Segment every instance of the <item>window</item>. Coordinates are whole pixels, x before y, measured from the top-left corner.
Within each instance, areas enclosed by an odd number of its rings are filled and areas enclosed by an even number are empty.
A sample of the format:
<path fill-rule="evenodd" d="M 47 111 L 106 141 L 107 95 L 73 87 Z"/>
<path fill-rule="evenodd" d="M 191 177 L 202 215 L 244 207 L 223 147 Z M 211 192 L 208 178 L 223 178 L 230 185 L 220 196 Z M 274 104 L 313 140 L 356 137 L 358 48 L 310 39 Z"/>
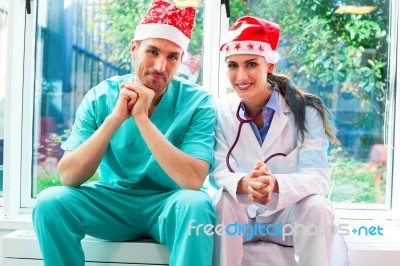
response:
<path fill-rule="evenodd" d="M 109 0 L 59 1 L 49 1 L 39 0 L 32 16 L 37 18 L 32 37 L 33 48 L 27 48 L 27 55 L 33 57 L 34 65 L 33 87 L 26 84 L 26 89 L 35 92 L 26 100 L 32 104 L 32 111 L 26 113 L 26 117 L 33 117 L 33 134 L 26 133 L 27 144 L 33 149 L 27 150 L 32 156 L 23 164 L 22 169 L 31 169 L 23 174 L 22 206 L 33 206 L 36 195 L 41 191 L 49 186 L 60 185 L 57 164 L 63 153 L 60 147 L 61 143 L 67 138 L 74 121 L 74 115 L 82 99 L 88 90 L 103 80 L 116 75 L 122 75 L 134 71 L 131 61 L 130 46 L 135 26 L 147 9 L 151 1 L 113 1 Z M 192 39 L 179 70 L 179 75 L 195 82 L 202 83 L 203 31 L 204 1 L 175 1 L 178 6 L 197 5 L 196 25 L 192 33 Z"/>
<path fill-rule="evenodd" d="M 254 0 L 245 2 L 234 0 L 230 2 L 231 24 L 241 16 L 248 15 L 258 16 L 279 23 L 281 27 L 281 35 L 278 51 L 282 57 L 277 66 L 277 71 L 289 75 L 296 85 L 305 90 L 319 95 L 333 115 L 333 121 L 338 130 L 337 135 L 341 143 L 341 147 L 333 147 L 330 152 L 332 187 L 330 197 L 337 207 L 354 208 L 389 209 L 391 207 L 392 161 L 394 129 L 391 125 L 394 118 L 391 114 L 395 104 L 393 96 L 394 87 L 390 85 L 391 75 L 389 61 L 396 59 L 388 56 L 391 48 L 389 41 L 396 28 L 390 27 L 390 2 L 385 0 L 375 1 L 355 1 L 359 9 L 351 10 L 341 1 L 293 1 L 289 0 L 263 1 Z"/>
<path fill-rule="evenodd" d="M 343 13 L 346 8 L 338 9 L 345 1 L 328 1 L 323 5 L 316 1 L 299 0 L 249 1 L 230 0 L 231 19 L 227 19 L 219 1 L 209 0 L 175 0 L 177 4 L 195 4 L 198 8 L 196 23 L 188 53 L 180 70 L 180 75 L 202 84 L 216 96 L 223 95 L 231 91 L 225 78 L 224 61 L 219 52 L 219 45 L 230 24 L 242 15 L 255 15 L 280 23 L 282 30 L 278 51 L 281 56 L 277 71 L 288 74 L 298 86 L 320 96 L 332 112 L 342 146 L 330 150 L 332 169 L 332 191 L 330 197 L 337 207 L 351 210 L 358 209 L 380 210 L 379 215 L 395 210 L 398 220 L 400 211 L 398 195 L 391 192 L 398 185 L 400 178 L 399 168 L 393 163 L 400 155 L 396 148 L 395 130 L 400 124 L 400 118 L 394 116 L 394 110 L 400 108 L 395 93 L 397 59 L 398 23 L 400 4 L 395 1 L 380 0 L 368 1 L 358 0 L 357 6 L 373 6 L 367 14 Z M 12 1 L 0 0 L 0 23 L 9 4 L 9 31 L 13 33 L 13 39 L 7 53 L 14 59 L 7 66 L 7 70 L 12 69 L 7 78 L 10 84 L 6 95 L 10 106 L 5 104 L 6 110 L 10 110 L 4 136 L 11 149 L 6 154 L 5 174 L 4 201 L 4 205 L 27 211 L 34 205 L 36 195 L 47 186 L 59 185 L 56 165 L 61 155 L 60 144 L 66 138 L 74 120 L 75 111 L 85 93 L 100 81 L 111 76 L 132 71 L 129 49 L 129 44 L 136 23 L 145 11 L 150 1 L 75 0 L 55 1 L 31 0 L 32 14 L 26 15 L 25 1 Z M 0 63 L 4 65 L 4 28 L 0 28 Z M 0 81 L 4 72 L 0 70 Z"/>

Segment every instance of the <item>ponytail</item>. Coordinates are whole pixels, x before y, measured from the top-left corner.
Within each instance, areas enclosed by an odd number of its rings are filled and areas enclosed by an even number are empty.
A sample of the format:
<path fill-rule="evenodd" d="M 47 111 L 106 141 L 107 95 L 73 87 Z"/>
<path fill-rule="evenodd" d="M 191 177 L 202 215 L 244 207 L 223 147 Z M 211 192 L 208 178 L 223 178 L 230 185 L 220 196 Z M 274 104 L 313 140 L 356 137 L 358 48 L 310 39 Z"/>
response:
<path fill-rule="evenodd" d="M 331 143 L 338 146 L 340 142 L 335 135 L 336 129 L 333 124 L 329 121 L 327 117 L 332 118 L 332 114 L 325 106 L 322 100 L 317 96 L 313 94 L 305 92 L 295 86 L 290 79 L 290 78 L 282 74 L 269 73 L 268 77 L 271 82 L 277 84 L 277 87 L 280 93 L 284 97 L 286 102 L 290 108 L 294 116 L 296 126 L 301 137 L 301 142 L 303 142 L 305 133 L 308 131 L 305 125 L 306 106 L 310 106 L 315 108 L 321 117 L 325 131 L 325 133 L 329 139 Z"/>

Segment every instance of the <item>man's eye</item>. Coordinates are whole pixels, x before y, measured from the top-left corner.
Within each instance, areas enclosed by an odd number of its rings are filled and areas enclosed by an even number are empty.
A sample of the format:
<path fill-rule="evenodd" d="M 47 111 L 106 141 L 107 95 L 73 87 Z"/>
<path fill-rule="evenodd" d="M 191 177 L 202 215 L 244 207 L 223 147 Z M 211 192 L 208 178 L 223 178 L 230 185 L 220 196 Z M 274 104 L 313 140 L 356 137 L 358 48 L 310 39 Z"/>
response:
<path fill-rule="evenodd" d="M 155 50 L 148 50 L 148 54 L 149 53 L 153 55 L 157 55 L 159 53 Z"/>

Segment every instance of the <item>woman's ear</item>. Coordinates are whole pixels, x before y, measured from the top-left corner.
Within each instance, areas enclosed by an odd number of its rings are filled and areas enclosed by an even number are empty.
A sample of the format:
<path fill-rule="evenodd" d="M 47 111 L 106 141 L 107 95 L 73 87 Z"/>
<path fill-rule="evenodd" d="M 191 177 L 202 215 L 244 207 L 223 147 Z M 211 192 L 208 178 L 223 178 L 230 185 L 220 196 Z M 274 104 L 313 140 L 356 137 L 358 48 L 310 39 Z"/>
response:
<path fill-rule="evenodd" d="M 275 67 L 276 65 L 271 63 L 267 63 L 267 69 L 268 73 L 273 73 L 275 69 Z"/>

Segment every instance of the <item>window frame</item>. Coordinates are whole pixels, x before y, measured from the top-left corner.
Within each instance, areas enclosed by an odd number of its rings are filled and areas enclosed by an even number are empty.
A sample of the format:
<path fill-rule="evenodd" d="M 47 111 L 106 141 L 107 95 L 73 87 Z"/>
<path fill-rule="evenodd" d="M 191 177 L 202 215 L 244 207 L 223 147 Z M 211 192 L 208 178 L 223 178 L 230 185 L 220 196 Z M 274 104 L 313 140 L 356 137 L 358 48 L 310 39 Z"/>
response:
<path fill-rule="evenodd" d="M 25 39 L 25 6 L 23 1 L 9 1 L 8 32 L 8 42 L 7 46 L 8 52 L 6 71 L 6 89 L 4 115 L 5 130 L 4 135 L 4 153 L 3 198 L 3 214 L 5 218 L 12 218 L 20 213 L 20 207 L 21 167 L 20 163 L 22 160 L 22 130 L 23 118 L 22 114 L 23 106 L 21 99 L 23 99 L 23 85 L 24 69 L 19 66 L 24 66 L 24 53 Z"/>
<path fill-rule="evenodd" d="M 0 201 L 3 205 L 3 212 L 6 218 L 13 217 L 22 213 L 30 213 L 36 201 L 31 198 L 32 178 L 32 164 L 33 124 L 32 119 L 34 115 L 33 106 L 35 98 L 33 89 L 35 78 L 35 38 L 37 15 L 37 1 L 32 1 L 32 15 L 25 14 L 25 1 L 9 1 L 8 46 L 6 96 L 4 116 L 5 123 L 4 170 L 4 186 L 3 197 Z M 227 82 L 224 67 L 224 58 L 219 52 L 219 45 L 228 30 L 229 20 L 226 16 L 225 9 L 218 1 L 204 0 L 204 36 L 203 59 L 203 86 L 210 91 L 216 98 L 226 93 Z M 388 166 L 391 170 L 392 178 L 390 186 L 386 188 L 391 191 L 391 196 L 386 198 L 387 206 L 366 209 L 365 207 L 377 207 L 368 205 L 352 206 L 335 203 L 337 217 L 347 219 L 392 220 L 400 220 L 400 195 L 393 190 L 400 187 L 400 166 L 393 163 L 400 160 L 400 150 L 393 148 L 393 152 L 389 153 Z M 400 48 L 400 32 L 398 14 L 399 16 L 400 4 L 396 1 L 391 1 L 390 16 L 390 43 L 396 45 L 390 45 L 389 58 L 390 90 L 389 101 L 394 102 L 388 112 L 388 121 L 395 121 L 388 128 L 388 132 L 393 132 L 388 139 L 388 143 L 393 143 L 393 147 L 400 147 L 399 138 L 394 138 L 396 132 L 400 132 L 400 116 L 395 116 L 395 111 L 400 109 L 400 96 L 396 91 L 399 86 L 400 73 L 396 73 L 395 69 L 400 69 L 400 64 L 397 59 Z"/>
<path fill-rule="evenodd" d="M 35 82 L 38 83 L 35 79 L 36 68 L 36 64 L 35 60 L 37 43 L 36 42 L 36 25 L 39 20 L 37 10 L 37 1 L 32 2 L 31 14 L 26 14 L 25 41 L 24 75 L 23 94 L 23 118 L 24 122 L 22 128 L 22 133 L 21 178 L 21 193 L 20 197 L 21 201 L 21 208 L 31 208 L 35 205 L 35 200 L 31 198 L 32 184 L 32 177 L 34 173 L 32 173 L 32 164 L 34 139 L 33 135 L 34 131 L 34 126 L 33 122 L 36 102 L 40 102 L 41 99 L 35 98 Z"/>

